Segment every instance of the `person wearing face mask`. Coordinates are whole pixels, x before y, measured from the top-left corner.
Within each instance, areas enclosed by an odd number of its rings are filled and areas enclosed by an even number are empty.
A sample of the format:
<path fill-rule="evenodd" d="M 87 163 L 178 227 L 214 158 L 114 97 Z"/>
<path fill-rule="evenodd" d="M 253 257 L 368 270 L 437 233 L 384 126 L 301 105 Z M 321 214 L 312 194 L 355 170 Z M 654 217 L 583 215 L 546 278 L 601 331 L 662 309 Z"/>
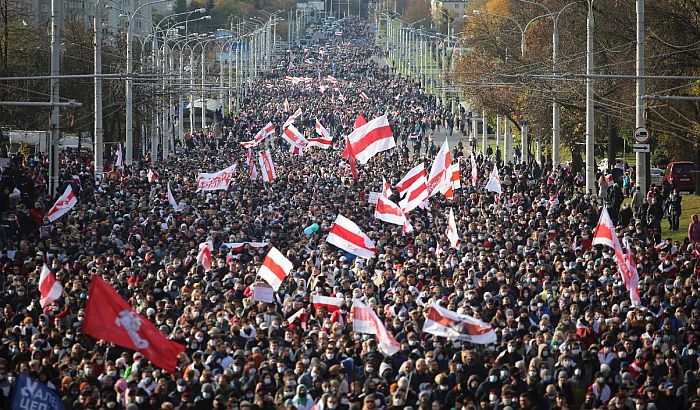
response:
<path fill-rule="evenodd" d="M 202 386 L 201 392 L 199 396 L 195 398 L 194 405 L 194 410 L 205 410 L 213 408 L 214 394 L 214 388 L 213 384 L 209 383 L 204 383 Z"/>
<path fill-rule="evenodd" d="M 499 379 L 499 374 L 498 369 L 493 368 L 490 369 L 486 380 L 481 383 L 475 392 L 475 396 L 478 401 L 484 400 L 488 400 L 489 396 L 492 392 L 498 396 L 500 396 L 502 385 L 502 383 Z"/>
<path fill-rule="evenodd" d="M 599 372 L 595 374 L 593 383 L 587 388 L 587 393 L 592 393 L 597 401 L 604 404 L 610 400 L 612 392 L 610 387 L 606 383 L 605 379 L 602 373 Z"/>

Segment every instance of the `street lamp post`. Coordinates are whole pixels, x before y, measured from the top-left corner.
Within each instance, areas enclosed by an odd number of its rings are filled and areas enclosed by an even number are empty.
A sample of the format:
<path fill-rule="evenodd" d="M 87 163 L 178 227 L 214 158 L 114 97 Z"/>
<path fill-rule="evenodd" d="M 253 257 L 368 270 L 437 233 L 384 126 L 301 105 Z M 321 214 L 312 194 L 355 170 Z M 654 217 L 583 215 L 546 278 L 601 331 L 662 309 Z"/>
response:
<path fill-rule="evenodd" d="M 587 0 L 588 9 L 587 22 L 587 46 L 586 69 L 587 78 L 586 79 L 586 139 L 585 144 L 586 158 L 585 162 L 586 174 L 586 192 L 595 192 L 594 144 L 595 140 L 594 103 L 593 80 L 591 76 L 593 73 L 593 53 L 594 27 L 593 4 L 594 0 Z"/>
<path fill-rule="evenodd" d="M 127 60 L 126 75 L 126 88 L 125 92 L 126 100 L 126 119 L 125 127 L 126 131 L 125 142 L 125 161 L 126 165 L 131 165 L 133 157 L 133 88 L 133 80 L 132 76 L 133 72 L 132 52 L 131 48 L 132 34 L 132 20 L 143 7 L 167 1 L 168 0 L 154 0 L 143 4 L 134 10 L 127 22 L 126 47 Z"/>
<path fill-rule="evenodd" d="M 94 26 L 94 71 L 95 75 L 94 82 L 94 144 L 93 148 L 94 162 L 94 174 L 96 182 L 101 180 L 103 169 L 104 171 L 103 158 L 103 121 L 102 92 L 101 66 L 102 18 L 102 0 L 94 0 L 95 9 Z"/>

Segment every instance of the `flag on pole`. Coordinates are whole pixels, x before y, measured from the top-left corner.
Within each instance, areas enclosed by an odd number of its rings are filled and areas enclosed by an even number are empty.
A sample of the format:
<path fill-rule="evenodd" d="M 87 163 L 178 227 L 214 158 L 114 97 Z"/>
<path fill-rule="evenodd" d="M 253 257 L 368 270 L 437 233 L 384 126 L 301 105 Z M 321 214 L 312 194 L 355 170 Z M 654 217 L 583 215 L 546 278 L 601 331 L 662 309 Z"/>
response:
<path fill-rule="evenodd" d="M 492 326 L 489 324 L 467 315 L 462 315 L 442 307 L 434 301 L 433 301 L 429 307 L 423 327 L 423 332 L 446 338 L 452 340 L 460 340 L 469 342 L 475 344 L 484 344 L 495 343 L 497 340 L 497 336 Z"/>
<path fill-rule="evenodd" d="M 298 117 L 302 115 L 302 111 L 299 107 L 284 123 L 282 128 L 284 129 L 288 127 L 289 125 L 293 124 Z"/>
<path fill-rule="evenodd" d="M 115 167 L 119 169 L 123 169 L 124 167 L 124 163 L 123 152 L 121 143 L 118 143 L 115 158 Z"/>
<path fill-rule="evenodd" d="M 392 195 L 392 191 L 391 187 L 384 177 L 382 177 L 382 182 L 383 180 L 382 187 L 382 195 L 388 198 Z"/>
<path fill-rule="evenodd" d="M 471 176 L 472 186 L 476 187 L 477 186 L 478 176 L 478 170 L 473 151 L 470 155 L 471 169 Z"/>
<path fill-rule="evenodd" d="M 375 218 L 386 222 L 403 226 L 407 224 L 407 219 L 404 213 L 400 207 L 384 195 L 379 195 L 375 209 Z"/>
<path fill-rule="evenodd" d="M 354 130 L 348 137 L 355 157 L 361 164 L 365 164 L 376 154 L 389 149 L 397 147 L 386 115 L 383 115 Z"/>
<path fill-rule="evenodd" d="M 312 303 L 315 309 L 323 308 L 330 313 L 332 313 L 340 309 L 344 302 L 344 298 L 323 296 L 317 295 L 313 295 L 312 299 Z"/>
<path fill-rule="evenodd" d="M 359 113 L 354 122 L 354 124 L 353 128 L 356 129 L 366 124 L 367 122 L 363 115 Z"/>
<path fill-rule="evenodd" d="M 158 181 L 158 177 L 156 173 L 151 169 L 149 167 L 147 174 L 147 179 L 149 183 L 154 183 Z"/>
<path fill-rule="evenodd" d="M 291 144 L 290 151 L 293 151 L 295 147 L 299 150 L 303 150 L 309 143 L 301 132 L 293 125 L 289 125 L 288 127 L 284 129 L 282 138 Z"/>
<path fill-rule="evenodd" d="M 176 211 L 182 210 L 181 209 L 181 207 L 177 202 L 174 197 L 171 190 L 170 182 L 168 180 L 167 187 L 167 197 L 169 205 Z"/>
<path fill-rule="evenodd" d="M 379 350 L 386 355 L 391 356 L 400 350 L 400 345 L 388 331 L 375 312 L 368 306 L 358 299 L 354 299 L 352 308 L 353 326 L 353 331 L 357 333 L 371 334 L 377 337 Z"/>
<path fill-rule="evenodd" d="M 170 374 L 175 374 L 179 355 L 184 352 L 185 347 L 168 339 L 146 318 L 136 313 L 126 301 L 106 282 L 99 276 L 93 275 L 88 298 L 84 324 L 82 328 L 83 333 L 119 346 L 140 352 L 147 359 L 157 366 L 167 370 Z"/>
<path fill-rule="evenodd" d="M 356 167 L 354 151 L 347 136 L 345 140 L 346 141 L 346 145 L 344 150 L 341 154 L 341 158 L 347 158 L 348 160 L 350 169 L 354 179 L 356 181 L 360 178 Z"/>
<path fill-rule="evenodd" d="M 326 81 L 331 83 L 333 84 L 337 84 L 338 82 L 339 81 L 335 78 L 329 75 L 325 78 Z"/>
<path fill-rule="evenodd" d="M 369 259 L 375 256 L 377 252 L 374 242 L 352 221 L 339 214 L 331 228 L 326 240 L 339 248 L 362 258 Z"/>
<path fill-rule="evenodd" d="M 256 180 L 258 176 L 257 173 L 257 169 L 254 162 L 253 157 L 252 150 L 248 149 L 246 154 L 247 158 L 247 161 L 249 169 L 249 175 L 251 180 Z"/>
<path fill-rule="evenodd" d="M 488 191 L 494 192 L 498 194 L 502 193 L 501 181 L 498 172 L 495 162 L 488 181 L 485 187 Z"/>
<path fill-rule="evenodd" d="M 451 175 L 449 173 L 451 162 L 449 147 L 447 139 L 446 138 L 437 154 L 433 163 L 431 169 L 428 179 L 429 196 L 433 196 L 442 190 L 443 186 L 449 183 Z"/>
<path fill-rule="evenodd" d="M 198 263 L 201 263 L 204 268 L 205 272 L 211 271 L 213 260 L 213 244 L 211 240 L 209 240 L 199 244 L 199 251 L 196 259 Z"/>
<path fill-rule="evenodd" d="M 274 180 L 277 176 L 276 172 L 276 168 L 271 157 L 269 150 L 259 152 L 259 161 L 261 169 L 262 176 L 264 182 L 270 182 Z"/>
<path fill-rule="evenodd" d="M 277 292 L 285 278 L 287 277 L 293 268 L 293 264 L 278 250 L 273 246 L 268 252 L 258 272 L 258 276 L 263 279 Z"/>
<path fill-rule="evenodd" d="M 369 101 L 369 98 L 365 92 L 360 92 L 359 95 L 364 101 Z"/>
<path fill-rule="evenodd" d="M 459 236 L 454 216 L 453 210 L 454 209 L 450 208 L 448 219 L 448 223 L 447 236 L 449 241 L 452 248 L 456 248 L 459 241 Z"/>
<path fill-rule="evenodd" d="M 58 219 L 73 208 L 77 203 L 77 199 L 71 185 L 69 184 L 64 192 L 57 200 L 47 214 L 46 217 L 52 222 Z"/>
<path fill-rule="evenodd" d="M 48 267 L 44 264 L 41 272 L 38 286 L 41 294 L 40 303 L 42 308 L 51 303 L 57 300 L 62 296 L 63 288 L 60 282 L 56 278 L 54 274 L 50 271 Z"/>
<path fill-rule="evenodd" d="M 286 97 L 283 103 L 284 111 L 285 113 L 289 112 L 289 103 L 287 98 Z"/>
<path fill-rule="evenodd" d="M 613 224 L 606 207 L 603 207 L 594 235 L 592 242 L 593 245 L 603 245 L 613 248 L 616 260 L 620 274 L 630 294 L 630 299 L 636 307 L 641 303 L 639 296 L 638 285 L 639 279 L 635 263 L 634 270 L 631 269 L 631 251 L 629 250 L 626 258 L 624 254 L 619 240 L 616 234 Z"/>
<path fill-rule="evenodd" d="M 410 170 L 396 186 L 397 189 L 403 197 L 399 204 L 403 212 L 407 213 L 421 205 L 429 197 L 429 193 L 427 183 L 426 172 L 423 164 L 421 163 Z"/>

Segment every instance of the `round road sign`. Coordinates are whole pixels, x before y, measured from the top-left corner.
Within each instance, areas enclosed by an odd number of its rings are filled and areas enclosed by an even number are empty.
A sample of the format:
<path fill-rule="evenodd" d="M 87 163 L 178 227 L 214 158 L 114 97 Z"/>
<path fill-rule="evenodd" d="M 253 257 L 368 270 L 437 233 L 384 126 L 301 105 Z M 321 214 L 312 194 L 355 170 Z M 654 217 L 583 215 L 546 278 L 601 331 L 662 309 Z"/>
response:
<path fill-rule="evenodd" d="M 634 132 L 634 138 L 636 142 L 641 144 L 645 143 L 650 140 L 649 139 L 650 137 L 649 132 L 647 128 L 643 126 L 639 127 L 637 127 Z"/>

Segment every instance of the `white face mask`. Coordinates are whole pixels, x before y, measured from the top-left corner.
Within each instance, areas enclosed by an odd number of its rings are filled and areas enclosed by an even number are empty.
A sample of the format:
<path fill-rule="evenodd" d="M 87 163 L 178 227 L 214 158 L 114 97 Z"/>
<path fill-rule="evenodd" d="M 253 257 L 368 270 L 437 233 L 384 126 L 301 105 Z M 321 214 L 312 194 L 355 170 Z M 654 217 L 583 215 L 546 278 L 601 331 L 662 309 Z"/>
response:
<path fill-rule="evenodd" d="M 498 400 L 498 396 L 495 394 L 490 394 L 489 397 L 489 401 L 492 402 L 497 402 Z"/>

